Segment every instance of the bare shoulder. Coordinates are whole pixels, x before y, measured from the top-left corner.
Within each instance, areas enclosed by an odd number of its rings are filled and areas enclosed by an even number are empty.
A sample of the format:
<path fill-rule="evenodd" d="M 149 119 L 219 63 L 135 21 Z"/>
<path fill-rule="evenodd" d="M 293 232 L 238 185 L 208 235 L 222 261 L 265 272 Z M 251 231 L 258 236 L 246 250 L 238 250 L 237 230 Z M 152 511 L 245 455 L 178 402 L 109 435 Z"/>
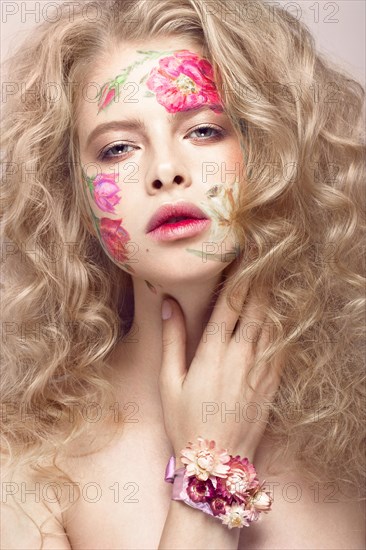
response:
<path fill-rule="evenodd" d="M 335 482 L 313 482 L 294 476 L 273 478 L 268 484 L 274 497 L 273 510 L 267 514 L 263 514 L 260 520 L 242 533 L 240 539 L 239 550 L 353 550 L 365 550 L 365 520 L 366 510 L 365 501 L 358 500 L 356 495 L 351 494 Z"/>
<path fill-rule="evenodd" d="M 1 465 L 0 488 L 1 492 L 0 511 L 0 548 L 16 550 L 34 550 L 38 549 L 51 550 L 72 550 L 62 524 L 61 513 L 56 494 L 51 484 L 46 485 L 38 482 L 29 474 L 10 472 L 7 467 Z M 42 541 L 41 530 L 43 534 L 43 546 Z"/>

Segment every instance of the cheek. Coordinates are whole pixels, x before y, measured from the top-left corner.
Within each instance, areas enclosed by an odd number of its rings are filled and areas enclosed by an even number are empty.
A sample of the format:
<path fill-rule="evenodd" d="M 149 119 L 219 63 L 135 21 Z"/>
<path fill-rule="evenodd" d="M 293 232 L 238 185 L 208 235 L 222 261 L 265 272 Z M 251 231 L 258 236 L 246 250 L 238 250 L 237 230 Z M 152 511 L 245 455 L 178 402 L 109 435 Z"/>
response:
<path fill-rule="evenodd" d="M 240 177 L 236 175 L 236 171 L 232 165 L 230 175 L 225 175 L 222 182 L 217 182 L 206 191 L 206 197 L 205 201 L 201 201 L 200 206 L 205 213 L 211 218 L 212 222 L 209 240 L 214 248 L 214 253 L 211 258 L 217 260 L 217 254 L 219 250 L 215 248 L 218 243 L 222 243 L 227 240 L 231 241 L 236 238 L 237 223 L 236 216 L 236 206 L 239 202 L 239 190 L 242 183 Z M 223 162 L 223 168 L 229 169 Z M 231 159 L 236 160 L 239 168 L 239 159 Z"/>
<path fill-rule="evenodd" d="M 223 166 L 222 176 L 221 180 L 223 183 L 230 184 L 234 185 L 236 180 L 244 181 L 246 177 L 246 172 L 242 154 L 241 150 L 238 144 L 235 142 L 228 146 L 228 148 L 225 152 L 225 162 Z"/>
<path fill-rule="evenodd" d="M 130 236 L 126 229 L 122 226 L 122 219 L 113 220 L 107 217 L 103 217 L 99 219 L 99 233 L 101 241 L 104 247 L 112 257 L 114 261 L 121 263 L 128 261 L 128 249 L 127 245 L 130 240 Z"/>
<path fill-rule="evenodd" d="M 103 248 L 111 259 L 133 274 L 133 268 L 127 263 L 130 255 L 130 236 L 124 225 L 122 218 L 116 219 L 104 215 L 100 216 L 95 213 L 94 205 L 100 210 L 107 213 L 116 214 L 116 206 L 120 204 L 121 200 L 121 189 L 118 183 L 118 174 L 99 173 L 97 176 L 89 177 L 83 172 L 83 178 L 86 185 L 86 191 L 89 208 L 96 233 Z"/>
<path fill-rule="evenodd" d="M 118 183 L 118 174 L 103 173 L 99 173 L 93 177 L 84 176 L 84 181 L 85 181 L 92 201 L 101 211 L 109 213 L 115 213 L 115 207 L 121 202 L 121 189 Z"/>
<path fill-rule="evenodd" d="M 122 218 L 114 220 L 107 217 L 102 217 L 100 218 L 94 217 L 94 222 L 99 238 L 101 244 L 106 253 L 112 260 L 131 274 L 136 272 L 130 264 L 137 260 L 131 260 L 132 256 L 136 253 L 136 244 L 131 241 L 128 231 L 124 228 Z"/>

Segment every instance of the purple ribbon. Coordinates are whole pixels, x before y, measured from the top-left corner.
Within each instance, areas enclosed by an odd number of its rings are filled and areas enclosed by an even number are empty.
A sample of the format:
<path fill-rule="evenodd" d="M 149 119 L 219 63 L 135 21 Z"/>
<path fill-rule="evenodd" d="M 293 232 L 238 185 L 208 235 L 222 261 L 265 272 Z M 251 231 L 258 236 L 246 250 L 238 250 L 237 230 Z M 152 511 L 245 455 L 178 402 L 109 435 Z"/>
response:
<path fill-rule="evenodd" d="M 175 470 L 176 463 L 175 456 L 171 456 L 168 462 L 166 467 L 164 480 L 169 483 L 173 484 L 171 500 L 181 500 L 190 506 L 194 508 L 199 509 L 204 512 L 210 515 L 214 515 L 208 503 L 196 503 L 191 500 L 188 495 L 187 492 L 188 479 L 185 475 L 185 467 L 180 468 Z"/>
<path fill-rule="evenodd" d="M 165 476 L 164 480 L 169 483 L 173 483 L 174 481 L 175 467 L 175 456 L 171 456 L 167 464 L 165 472 Z"/>
<path fill-rule="evenodd" d="M 173 483 L 172 494 L 172 500 L 182 500 L 183 498 L 182 492 L 183 486 L 184 481 L 185 467 L 180 468 L 175 470 L 176 463 L 175 456 L 171 456 L 168 462 L 166 467 L 164 480 L 169 483 Z M 186 498 L 186 495 L 183 496 Z"/>

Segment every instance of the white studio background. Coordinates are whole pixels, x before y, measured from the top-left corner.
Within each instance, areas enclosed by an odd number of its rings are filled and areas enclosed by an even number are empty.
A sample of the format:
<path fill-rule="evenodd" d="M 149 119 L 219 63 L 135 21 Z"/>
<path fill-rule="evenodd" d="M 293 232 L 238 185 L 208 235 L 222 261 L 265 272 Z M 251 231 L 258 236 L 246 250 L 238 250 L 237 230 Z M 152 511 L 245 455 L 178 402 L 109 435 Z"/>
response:
<path fill-rule="evenodd" d="M 365 36 L 366 0 L 338 0 L 334 1 L 322 0 L 299 0 L 292 2 L 285 0 L 266 0 L 268 7 L 275 5 L 281 5 L 294 16 L 305 23 L 309 27 L 315 38 L 319 50 L 327 54 L 330 59 L 345 69 L 347 73 L 365 85 L 366 75 L 366 64 L 365 59 L 366 45 Z M 12 50 L 22 39 L 26 33 L 33 32 L 36 25 L 44 20 L 55 20 L 63 2 L 59 0 L 0 0 L 1 12 L 1 62 L 5 59 Z M 72 18 L 72 5 L 78 5 L 77 0 L 65 2 L 69 5 L 67 12 Z M 96 16 L 90 13 L 90 18 Z"/>

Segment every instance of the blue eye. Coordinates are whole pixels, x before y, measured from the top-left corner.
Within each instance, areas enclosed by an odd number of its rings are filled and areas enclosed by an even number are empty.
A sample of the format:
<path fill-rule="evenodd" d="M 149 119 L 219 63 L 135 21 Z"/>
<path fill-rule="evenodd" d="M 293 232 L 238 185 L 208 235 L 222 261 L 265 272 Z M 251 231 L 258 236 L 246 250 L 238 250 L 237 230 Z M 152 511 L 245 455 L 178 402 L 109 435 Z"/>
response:
<path fill-rule="evenodd" d="M 129 147 L 133 150 L 135 147 L 127 143 L 120 142 L 113 145 L 101 151 L 101 152 L 98 156 L 98 160 L 105 161 L 103 160 L 117 159 L 125 156 L 131 152 L 124 149 Z M 206 124 L 207 125 L 202 125 L 193 130 L 188 134 L 190 135 L 196 132 L 204 133 L 207 129 L 211 135 L 202 136 L 191 139 L 202 141 L 209 140 L 216 140 L 224 137 L 225 131 L 216 127 L 212 125 Z M 116 152 L 118 149 L 120 152 Z"/>
<path fill-rule="evenodd" d="M 214 135 L 204 136 L 203 139 L 217 138 L 222 136 L 224 134 L 223 130 L 219 129 L 214 126 L 210 125 L 202 125 L 197 128 L 191 132 L 191 134 L 195 132 L 202 132 L 207 129 L 210 130 L 215 133 Z"/>
<path fill-rule="evenodd" d="M 118 143 L 116 144 L 111 146 L 101 152 L 98 158 L 99 160 L 103 160 L 112 158 L 116 158 L 127 154 L 131 151 L 125 151 L 115 154 L 113 154 L 113 150 L 119 149 L 122 150 L 126 147 L 130 147 L 134 148 L 130 145 L 125 143 Z M 112 151 L 112 154 L 108 154 L 111 153 Z"/>

